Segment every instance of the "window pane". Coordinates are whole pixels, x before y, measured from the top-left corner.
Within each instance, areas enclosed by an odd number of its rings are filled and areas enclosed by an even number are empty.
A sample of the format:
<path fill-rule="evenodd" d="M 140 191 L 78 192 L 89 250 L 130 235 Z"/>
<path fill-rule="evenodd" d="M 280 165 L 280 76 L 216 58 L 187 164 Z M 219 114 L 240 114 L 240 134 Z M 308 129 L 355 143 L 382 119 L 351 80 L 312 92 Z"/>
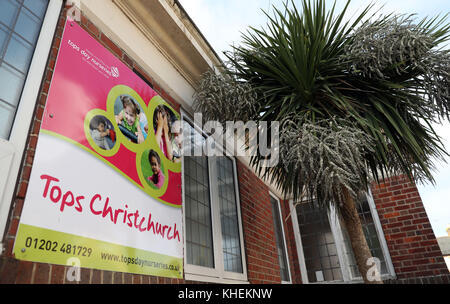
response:
<path fill-rule="evenodd" d="M 341 228 L 343 235 L 344 245 L 345 255 L 349 264 L 350 268 L 351 276 L 353 277 L 357 277 L 359 276 L 359 272 L 353 252 L 348 234 L 348 233 L 343 223 L 341 221 Z"/>
<path fill-rule="evenodd" d="M 15 32 L 20 35 L 24 38 L 30 43 L 34 44 L 37 39 L 39 33 L 40 27 L 40 20 L 36 17 L 29 11 L 25 9 L 21 9 L 20 13 L 15 26 Z"/>
<path fill-rule="evenodd" d="M 276 240 L 278 256 L 282 281 L 290 281 L 290 278 L 287 263 L 287 255 L 285 249 L 285 241 L 284 236 L 282 232 L 282 223 L 280 219 L 280 214 L 277 200 L 272 197 L 271 198 L 272 211 L 274 222 L 274 229 Z"/>
<path fill-rule="evenodd" d="M 34 48 L 30 44 L 26 42 L 21 38 L 14 34 L 13 35 L 8 45 L 4 60 L 8 63 L 13 66 L 21 72 L 26 73 L 33 54 Z"/>
<path fill-rule="evenodd" d="M 15 109 L 8 105 L 3 103 L 4 102 L 0 101 L 0 138 L 7 138 L 9 137 L 10 127 L 14 118 L 14 115 Z"/>
<path fill-rule="evenodd" d="M 20 97 L 23 86 L 24 80 L 24 76 L 20 73 L 4 64 L 1 64 L 0 69 L 0 99 L 12 105 L 13 106 L 17 106 L 18 101 Z"/>
<path fill-rule="evenodd" d="M 186 253 L 186 259 L 188 264 L 190 264 L 212 268 L 214 267 L 213 248 L 212 234 L 211 213 L 208 176 L 208 164 L 203 160 L 205 156 L 184 156 L 185 202 L 186 234 L 186 244 L 187 248 Z M 187 128 L 189 136 L 193 141 L 202 137 L 188 124 L 183 125 Z"/>
<path fill-rule="evenodd" d="M 332 281 L 339 281 L 343 280 L 342 274 L 337 254 L 337 250 L 336 246 L 329 222 L 326 209 L 320 209 L 316 203 L 302 203 L 296 207 L 301 238 L 309 282 Z"/>
<path fill-rule="evenodd" d="M 217 157 L 217 161 L 216 163 L 218 176 L 219 199 L 222 234 L 222 243 L 225 271 L 241 273 L 243 272 L 242 263 L 239 232 L 237 207 L 234 184 L 234 177 L 232 160 L 224 156 L 222 157 Z"/>
<path fill-rule="evenodd" d="M 375 257 L 379 259 L 381 263 L 381 274 L 387 273 L 387 268 L 384 266 L 386 265 L 383 253 L 374 222 L 370 209 L 369 203 L 368 202 L 367 197 L 364 193 L 360 198 L 358 202 L 361 207 L 360 208 L 361 212 L 359 212 L 361 221 L 363 226 L 363 230 L 370 249 L 373 257 Z"/>
<path fill-rule="evenodd" d="M 2 0 L 0 3 L 1 8 L 0 11 L 0 21 L 4 23 L 8 27 L 12 28 L 15 19 L 18 11 L 19 9 L 19 5 L 16 1 L 12 0 Z"/>
<path fill-rule="evenodd" d="M 47 8 L 48 0 L 25 0 L 24 3 L 25 6 L 42 19 L 45 13 Z"/>
<path fill-rule="evenodd" d="M 6 44 L 7 39 L 8 35 L 8 31 L 4 26 L 0 24 L 0 54 L 2 54 L 5 46 Z"/>

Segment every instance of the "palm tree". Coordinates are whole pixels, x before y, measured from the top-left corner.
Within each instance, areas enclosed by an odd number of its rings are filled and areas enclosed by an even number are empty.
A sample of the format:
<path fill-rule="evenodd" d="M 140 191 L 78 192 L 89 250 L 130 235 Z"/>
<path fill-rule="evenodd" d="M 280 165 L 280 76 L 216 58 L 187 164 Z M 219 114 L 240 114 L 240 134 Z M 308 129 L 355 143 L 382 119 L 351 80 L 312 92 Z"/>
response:
<path fill-rule="evenodd" d="M 252 119 L 256 121 L 280 121 L 280 160 L 276 166 L 261 167 L 262 155 L 252 155 L 251 164 L 264 177 L 268 177 L 296 201 L 301 199 L 318 201 L 323 207 L 336 206 L 346 226 L 359 270 L 366 283 L 381 283 L 381 281 L 369 281 L 366 275 L 370 266 L 365 263 L 372 256 L 365 238 L 355 204 L 359 192 L 365 191 L 372 180 L 379 182 L 387 176 L 406 174 L 414 182 L 433 181 L 433 161 L 440 160 L 447 154 L 432 124 L 450 117 L 450 60 L 449 51 L 437 48 L 449 39 L 450 27 L 446 22 L 446 17 L 418 20 L 413 16 L 389 15 L 375 18 L 375 14 L 368 16 L 374 6 L 369 6 L 352 21 L 345 21 L 345 16 L 350 0 L 341 13 L 335 13 L 335 5 L 327 12 L 324 0 L 302 0 L 302 11 L 298 10 L 294 4 L 285 7 L 283 12 L 275 8 L 273 17 L 266 14 L 269 20 L 266 29 L 251 28 L 243 37 L 243 44 L 227 54 L 230 64 L 225 74 L 206 73 L 195 97 L 196 108 L 204 113 L 207 119 L 226 120 Z M 245 93 L 228 95 L 226 88 L 233 87 Z M 231 103 L 238 111 L 225 111 Z M 252 111 L 244 111 L 250 103 Z"/>

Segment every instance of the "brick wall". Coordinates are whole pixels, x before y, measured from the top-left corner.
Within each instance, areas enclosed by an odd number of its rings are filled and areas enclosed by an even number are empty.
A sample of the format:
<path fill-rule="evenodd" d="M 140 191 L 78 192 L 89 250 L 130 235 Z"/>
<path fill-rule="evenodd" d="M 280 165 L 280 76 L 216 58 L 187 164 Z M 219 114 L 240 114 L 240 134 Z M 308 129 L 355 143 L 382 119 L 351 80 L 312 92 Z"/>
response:
<path fill-rule="evenodd" d="M 398 280 L 405 282 L 412 282 L 411 279 L 423 279 L 429 277 L 443 276 L 448 278 L 449 273 L 443 258 L 434 233 L 425 210 L 417 188 L 405 175 L 384 180 L 380 185 L 374 184 L 372 188 L 372 192 L 383 230 Z"/>
<path fill-rule="evenodd" d="M 241 163 L 237 161 L 239 187 L 244 239 L 246 250 L 246 258 L 248 273 L 248 280 L 252 283 L 260 284 L 265 283 L 281 283 L 280 268 L 278 259 L 271 203 L 270 200 L 269 188 L 260 180 L 256 177 L 254 173 Z M 287 247 L 292 279 L 293 283 L 301 283 L 298 263 L 294 264 L 292 260 L 299 261 L 296 257 L 296 249 L 291 221 L 287 223 L 283 221 L 285 230 Z M 287 202 L 281 201 L 282 218 L 285 219 L 290 209 L 286 208 Z"/>
<path fill-rule="evenodd" d="M 252 177 L 253 173 L 238 161 L 238 180 L 240 192 L 241 214 L 242 215 L 244 240 L 246 249 L 246 257 L 249 281 L 253 283 L 272 283 L 281 282 L 279 266 L 274 235 L 274 228 L 268 187 L 259 180 Z"/>

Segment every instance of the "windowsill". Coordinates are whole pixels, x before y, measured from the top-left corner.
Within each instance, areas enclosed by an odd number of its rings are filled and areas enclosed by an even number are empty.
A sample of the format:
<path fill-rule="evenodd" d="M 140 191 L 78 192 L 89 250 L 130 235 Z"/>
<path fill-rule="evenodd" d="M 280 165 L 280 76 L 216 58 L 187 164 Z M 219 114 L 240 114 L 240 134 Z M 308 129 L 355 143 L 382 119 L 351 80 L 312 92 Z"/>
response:
<path fill-rule="evenodd" d="M 307 283 L 310 284 L 363 284 L 364 282 L 362 278 L 360 277 L 358 278 L 356 278 L 350 281 L 327 281 L 319 282 Z M 396 277 L 392 275 L 382 275 L 381 278 L 382 281 L 396 279 Z"/>
<path fill-rule="evenodd" d="M 386 275 L 381 275 L 381 280 L 384 281 L 389 280 L 396 279 L 396 277 L 392 275 L 388 274 L 384 274 Z M 351 281 L 345 283 L 356 284 L 360 284 L 364 283 L 363 279 L 360 277 L 358 278 L 356 278 Z"/>
<path fill-rule="evenodd" d="M 229 279 L 216 277 L 201 275 L 196 274 L 188 273 L 185 272 L 185 280 L 193 281 L 206 282 L 212 283 L 227 284 L 251 284 L 247 281 L 249 280 L 245 280 Z"/>

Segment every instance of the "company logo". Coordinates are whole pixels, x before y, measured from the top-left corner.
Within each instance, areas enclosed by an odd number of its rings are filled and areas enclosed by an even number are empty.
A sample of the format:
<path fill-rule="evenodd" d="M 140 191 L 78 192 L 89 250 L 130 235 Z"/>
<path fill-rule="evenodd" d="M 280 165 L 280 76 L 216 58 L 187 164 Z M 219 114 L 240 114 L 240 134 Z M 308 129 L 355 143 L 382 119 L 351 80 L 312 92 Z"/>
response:
<path fill-rule="evenodd" d="M 116 78 L 119 77 L 120 73 L 119 75 L 119 72 L 118 68 L 113 66 L 112 68 L 111 66 L 111 72 L 112 76 Z"/>

